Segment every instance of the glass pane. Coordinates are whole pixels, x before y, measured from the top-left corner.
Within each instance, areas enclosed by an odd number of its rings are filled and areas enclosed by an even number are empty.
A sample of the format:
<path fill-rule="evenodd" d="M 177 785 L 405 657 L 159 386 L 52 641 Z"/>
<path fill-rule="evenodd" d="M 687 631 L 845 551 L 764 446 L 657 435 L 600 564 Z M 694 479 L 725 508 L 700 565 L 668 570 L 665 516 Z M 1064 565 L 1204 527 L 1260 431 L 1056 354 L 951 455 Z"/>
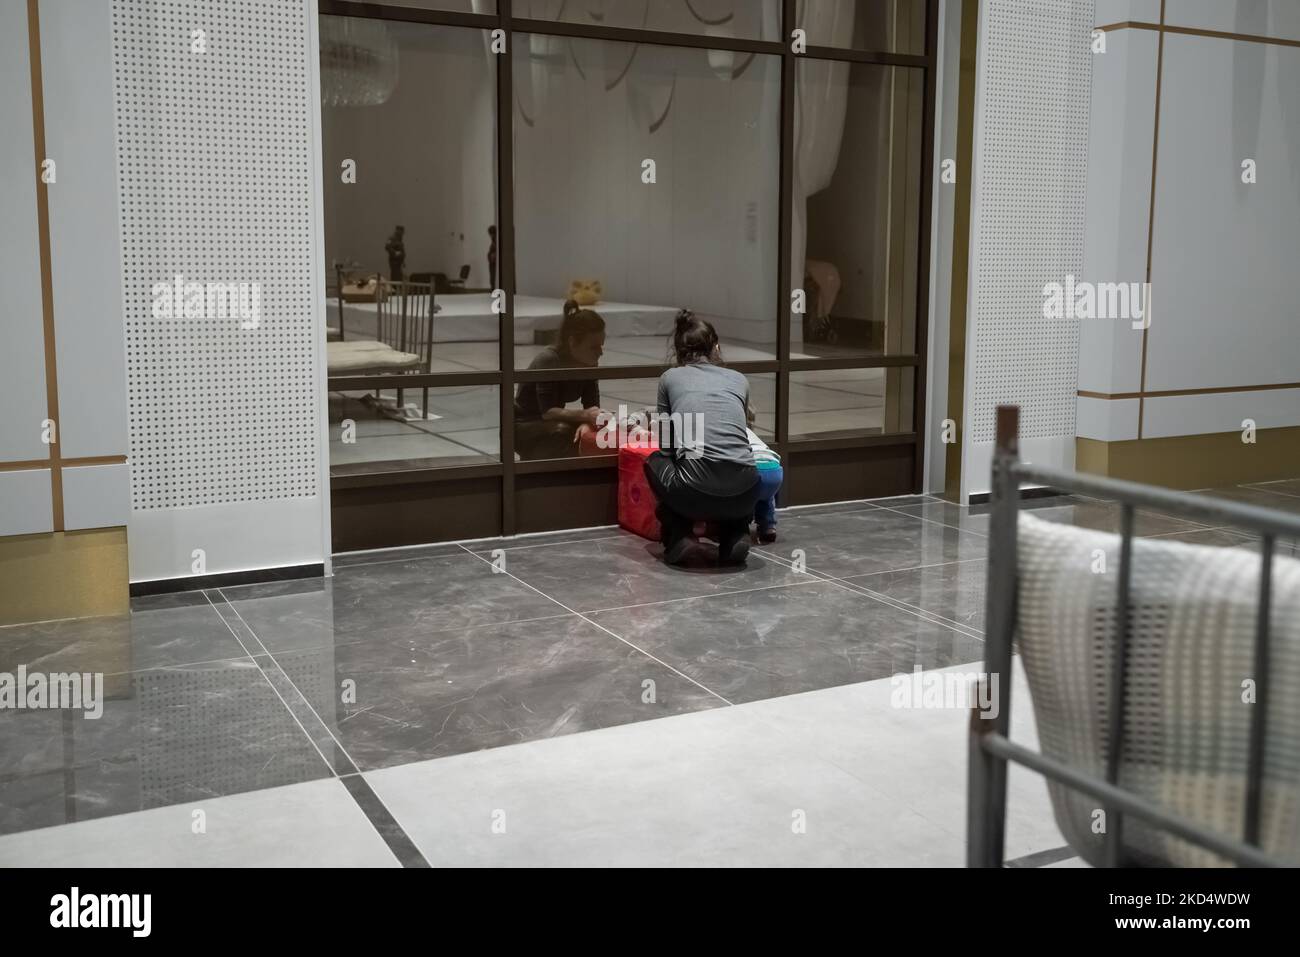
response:
<path fill-rule="evenodd" d="M 779 183 L 779 57 L 522 34 L 514 39 L 515 115 L 514 125 L 517 276 L 515 323 L 516 368 L 532 364 L 625 366 L 663 363 L 677 310 L 686 308 L 711 321 L 722 338 L 728 361 L 771 357 L 775 354 Z M 584 334 L 604 334 L 599 350 L 576 357 L 558 340 L 565 299 L 573 298 L 599 315 Z"/>
<path fill-rule="evenodd" d="M 532 416 L 524 417 L 517 411 L 533 404 L 530 384 L 517 386 L 516 396 L 523 390 L 526 397 L 516 403 L 515 439 L 517 460 L 565 458 L 583 455 L 610 455 L 616 450 L 618 442 L 616 428 L 609 428 L 605 440 L 592 435 L 583 440 L 579 433 L 579 424 L 544 421 Z M 580 395 L 584 383 L 576 380 L 559 383 L 560 397 L 579 396 L 565 401 L 560 407 L 577 412 L 588 406 L 588 401 L 611 415 L 615 423 L 633 421 L 648 423 L 656 410 L 658 378 L 603 379 L 588 385 L 593 390 L 585 398 Z M 775 432 L 775 374 L 756 374 L 747 376 L 750 386 L 750 405 L 755 414 L 756 424 L 750 427 L 762 438 L 771 442 Z"/>
<path fill-rule="evenodd" d="M 866 434 L 893 434 L 913 431 L 914 369 L 910 367 L 809 371 L 791 373 L 790 414 L 789 433 L 791 440 L 835 438 Z"/>
<path fill-rule="evenodd" d="M 795 157 L 792 198 L 792 288 L 805 292 L 803 303 L 795 302 L 791 325 L 792 357 L 909 354 L 915 351 L 924 75 L 922 70 L 802 58 L 797 64 L 795 110 Z"/>
<path fill-rule="evenodd" d="M 806 31 L 808 46 L 822 46 L 904 54 L 924 55 L 925 49 L 925 0 L 797 0 L 795 23 Z"/>
<path fill-rule="evenodd" d="M 499 316 L 491 310 L 492 266 L 495 226 L 495 66 L 486 31 L 346 17 L 321 17 L 322 122 L 328 331 L 331 375 L 355 370 L 360 359 L 381 361 L 379 372 L 496 370 L 499 366 Z M 416 320 L 385 322 L 384 309 L 393 297 L 375 278 L 397 276 L 434 291 L 433 312 Z"/>
<path fill-rule="evenodd" d="M 514 17 L 548 20 L 596 26 L 639 29 L 728 38 L 774 40 L 780 37 L 780 0 L 587 0 L 577 3 L 560 0 L 514 0 Z"/>
<path fill-rule="evenodd" d="M 383 5 L 409 8 L 493 15 L 497 14 L 496 0 L 344 0 L 344 2 L 372 3 L 379 2 Z"/>
<path fill-rule="evenodd" d="M 362 390 L 331 391 L 329 398 L 329 430 L 331 475 L 341 475 L 412 468 L 428 468 L 499 463 L 499 386 L 491 385 L 428 388 L 398 388 L 401 377 L 394 377 L 394 387 L 369 392 Z"/>

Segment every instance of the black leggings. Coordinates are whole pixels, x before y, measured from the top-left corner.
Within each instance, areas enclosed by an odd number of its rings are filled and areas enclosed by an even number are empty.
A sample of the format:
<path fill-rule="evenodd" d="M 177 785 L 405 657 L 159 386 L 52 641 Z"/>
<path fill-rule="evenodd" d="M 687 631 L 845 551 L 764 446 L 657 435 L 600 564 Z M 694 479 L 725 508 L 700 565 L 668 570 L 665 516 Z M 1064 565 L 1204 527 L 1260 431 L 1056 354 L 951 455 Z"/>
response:
<path fill-rule="evenodd" d="M 660 450 L 647 457 L 644 469 L 646 477 L 660 504 L 658 513 L 665 543 L 689 534 L 695 520 L 716 521 L 720 527 L 720 538 L 733 540 L 747 533 L 760 490 L 758 472 L 753 466 L 734 465 L 726 462 L 714 463 L 714 470 L 737 492 L 723 496 L 704 493 L 688 484 L 671 453 Z"/>

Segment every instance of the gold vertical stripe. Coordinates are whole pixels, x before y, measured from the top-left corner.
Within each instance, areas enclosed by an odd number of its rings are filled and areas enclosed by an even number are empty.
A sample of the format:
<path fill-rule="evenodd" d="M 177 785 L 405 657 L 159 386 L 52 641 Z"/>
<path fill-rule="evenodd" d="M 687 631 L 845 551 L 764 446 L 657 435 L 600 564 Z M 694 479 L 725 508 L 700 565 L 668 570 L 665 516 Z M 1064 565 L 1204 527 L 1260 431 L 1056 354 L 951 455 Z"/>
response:
<path fill-rule="evenodd" d="M 960 470 L 965 426 L 963 422 L 964 402 L 971 211 L 971 184 L 973 177 L 973 141 L 979 13 L 979 0 L 964 0 L 961 15 L 959 62 L 956 158 L 958 171 L 954 204 L 951 262 L 951 282 L 949 312 L 948 384 L 947 407 L 948 418 L 958 425 L 958 441 L 947 445 L 945 459 L 945 497 L 956 500 L 960 493 Z"/>
<path fill-rule="evenodd" d="M 1146 274 L 1147 290 L 1151 288 L 1151 278 L 1156 187 L 1162 82 L 1165 14 L 1165 0 L 1161 0 L 1160 15 L 1160 31 L 1158 35 L 1157 66 L 1153 128 L 1153 143 L 1150 186 Z M 1151 315 L 1149 302 L 1145 307 L 1148 313 L 1148 320 L 1142 334 L 1139 397 L 1139 414 L 1137 434 L 1138 440 L 1143 437 L 1148 341 Z"/>
<path fill-rule="evenodd" d="M 53 530 L 59 532 L 64 531 L 64 511 L 60 443 L 61 425 L 59 417 L 55 332 L 54 326 L 48 197 L 48 188 L 42 177 L 42 167 L 46 154 L 40 33 L 38 0 L 27 0 L 31 97 L 32 104 L 41 290 L 47 418 L 54 423 L 54 433 L 49 444 Z"/>

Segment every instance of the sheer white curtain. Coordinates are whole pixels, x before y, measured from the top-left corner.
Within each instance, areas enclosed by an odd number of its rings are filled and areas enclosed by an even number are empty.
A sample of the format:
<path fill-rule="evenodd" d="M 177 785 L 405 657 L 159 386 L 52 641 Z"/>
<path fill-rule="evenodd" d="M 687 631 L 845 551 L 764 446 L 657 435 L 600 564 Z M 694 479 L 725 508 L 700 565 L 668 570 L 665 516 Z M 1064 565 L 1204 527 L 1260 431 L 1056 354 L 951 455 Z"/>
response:
<path fill-rule="evenodd" d="M 846 114 L 850 64 L 838 61 L 799 59 L 797 68 L 794 111 L 794 164 L 792 184 L 791 275 L 791 288 L 803 288 L 807 241 L 807 198 L 830 185 L 839 159 Z M 829 4 L 807 4 L 798 21 L 804 25 L 810 44 L 846 46 L 854 30 L 854 5 L 845 3 Z M 802 322 L 791 322 L 791 346 L 802 342 Z"/>

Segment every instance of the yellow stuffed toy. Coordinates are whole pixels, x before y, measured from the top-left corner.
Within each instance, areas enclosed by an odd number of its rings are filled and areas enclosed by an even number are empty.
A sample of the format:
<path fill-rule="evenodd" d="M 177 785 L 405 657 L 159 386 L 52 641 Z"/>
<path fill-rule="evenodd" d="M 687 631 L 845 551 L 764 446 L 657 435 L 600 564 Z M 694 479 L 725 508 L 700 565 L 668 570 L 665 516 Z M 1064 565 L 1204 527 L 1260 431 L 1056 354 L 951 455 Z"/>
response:
<path fill-rule="evenodd" d="M 572 280 L 567 298 L 575 301 L 579 306 L 584 307 L 592 306 L 600 302 L 603 293 L 601 281 L 597 280 Z"/>

